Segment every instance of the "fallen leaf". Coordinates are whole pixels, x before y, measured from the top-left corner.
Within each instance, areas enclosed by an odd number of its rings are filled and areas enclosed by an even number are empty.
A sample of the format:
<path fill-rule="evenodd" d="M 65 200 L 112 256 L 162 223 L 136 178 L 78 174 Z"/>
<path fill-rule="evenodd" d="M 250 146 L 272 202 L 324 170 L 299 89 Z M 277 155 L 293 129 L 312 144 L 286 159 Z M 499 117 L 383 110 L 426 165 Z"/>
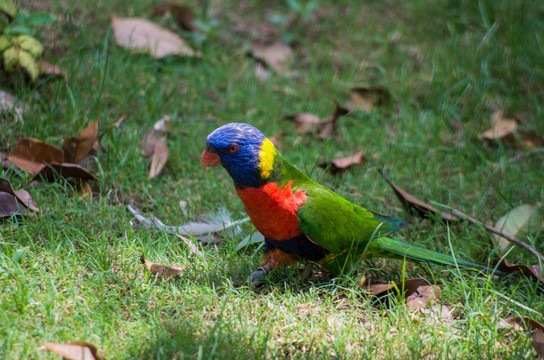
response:
<path fill-rule="evenodd" d="M 503 233 L 519 239 L 523 239 L 530 235 L 537 235 L 544 227 L 544 206 L 540 205 L 535 205 L 523 204 L 511 210 L 496 222 L 495 229 Z M 493 233 L 491 236 L 494 246 L 504 253 L 504 252 L 510 245 L 511 242 Z"/>
<path fill-rule="evenodd" d="M 285 73 L 285 63 L 291 54 L 292 50 L 290 46 L 282 41 L 277 41 L 270 44 L 253 43 L 249 54 L 261 61 L 275 70 L 275 72 L 281 75 Z"/>
<path fill-rule="evenodd" d="M 98 129 L 99 125 L 99 119 L 97 119 L 81 131 L 80 132 L 77 137 L 68 137 L 63 140 L 63 149 L 65 156 L 65 161 L 69 163 L 78 163 L 89 154 L 92 150 L 97 148 Z"/>
<path fill-rule="evenodd" d="M 88 181 L 76 181 L 75 185 L 77 193 L 80 198 L 92 199 L 93 193 L 92 194 L 92 189 Z"/>
<path fill-rule="evenodd" d="M 333 99 L 335 106 L 335 108 L 332 115 L 325 119 L 321 120 L 314 114 L 304 112 L 302 113 L 286 116 L 285 119 L 289 120 L 295 124 L 297 132 L 302 133 L 316 132 L 320 131 L 318 138 L 330 138 L 333 134 L 336 128 L 337 121 L 340 116 L 348 114 L 349 110 L 339 105 L 337 101 Z"/>
<path fill-rule="evenodd" d="M 34 211 L 39 212 L 39 210 L 36 205 L 29 193 L 26 190 L 22 189 L 15 191 L 12 186 L 10 182 L 6 179 L 0 178 L 0 192 L 6 193 L 16 197 L 20 204 L 24 205 L 24 207 L 28 208 Z"/>
<path fill-rule="evenodd" d="M 0 114 L 3 113 L 14 112 L 15 116 L 18 121 L 22 121 L 23 108 L 21 103 L 12 95 L 4 91 L 0 90 Z"/>
<path fill-rule="evenodd" d="M 540 358 L 544 358 L 544 325 L 543 325 L 535 320 L 530 318 L 517 315 L 500 321 L 498 325 L 501 327 L 505 327 L 510 326 L 519 331 L 527 330 L 531 331 L 531 336 L 532 344 L 536 352 Z"/>
<path fill-rule="evenodd" d="M 15 191 L 15 196 L 17 197 L 20 202 L 28 208 L 36 212 L 40 211 L 30 194 L 26 190 L 22 189 L 20 189 Z"/>
<path fill-rule="evenodd" d="M 253 244 L 261 243 L 265 241 L 264 237 L 261 233 L 257 232 L 254 233 L 246 236 L 243 240 L 238 243 L 235 249 L 235 251 L 239 251 Z"/>
<path fill-rule="evenodd" d="M 43 167 L 40 172 L 36 174 L 32 180 L 43 179 L 47 181 L 55 181 L 59 176 L 66 179 L 72 178 L 82 180 L 98 180 L 98 178 L 87 170 L 81 166 L 77 164 L 64 163 L 62 164 L 49 164 Z"/>
<path fill-rule="evenodd" d="M 538 135 L 520 130 L 518 128 L 518 122 L 514 119 L 507 119 L 503 118 L 503 111 L 498 110 L 492 116 L 492 121 L 493 125 L 491 129 L 486 130 L 478 135 L 479 140 L 492 144 L 497 144 L 499 141 L 510 145 L 516 148 L 522 148 L 527 150 L 531 150 L 539 146 L 544 146 L 544 139 Z"/>
<path fill-rule="evenodd" d="M 169 13 L 174 19 L 179 27 L 187 31 L 194 32 L 198 30 L 196 26 L 193 23 L 195 16 L 194 12 L 188 7 L 173 3 L 160 3 L 154 7 L 153 11 L 152 16 L 165 15 L 163 14 Z"/>
<path fill-rule="evenodd" d="M 142 18 L 119 18 L 114 15 L 112 18 L 112 25 L 117 44 L 123 47 L 134 51 L 147 53 L 156 58 L 162 58 L 171 55 L 188 56 L 197 57 L 201 55 L 194 51 L 176 34 L 154 23 Z"/>
<path fill-rule="evenodd" d="M 406 298 L 413 294 L 421 286 L 426 283 L 425 279 L 421 278 L 415 278 L 413 279 L 408 279 L 394 283 L 384 284 L 374 284 L 370 285 L 363 289 L 368 293 L 375 296 L 380 297 L 387 295 L 391 291 L 400 291 L 404 290 L 404 297 Z"/>
<path fill-rule="evenodd" d="M 320 123 L 320 119 L 316 115 L 309 113 L 298 113 L 300 114 L 289 115 L 285 117 L 288 121 L 289 120 L 294 123 L 296 128 L 297 132 L 304 133 L 315 132 L 318 127 Z"/>
<path fill-rule="evenodd" d="M 240 224 L 250 221 L 248 217 L 238 220 L 233 221 L 230 216 L 230 213 L 224 208 L 219 209 L 219 211 L 215 213 L 209 213 L 205 215 L 205 222 L 190 222 L 179 226 L 173 225 L 166 225 L 156 217 L 147 218 L 142 215 L 135 209 L 128 204 L 127 208 L 135 217 L 139 222 L 143 223 L 146 228 L 155 227 L 166 232 L 177 235 L 185 235 L 200 236 L 212 233 L 225 233 L 231 236 L 237 236 L 241 231 Z"/>
<path fill-rule="evenodd" d="M 438 215 L 444 220 L 451 222 L 459 221 L 459 218 L 449 213 L 435 209 L 434 207 L 416 198 L 399 187 L 393 183 L 390 179 L 385 176 L 381 170 L 378 170 L 380 174 L 384 179 L 391 187 L 402 204 L 405 209 L 412 214 L 420 217 L 427 218 Z"/>
<path fill-rule="evenodd" d="M 17 197 L 6 192 L 0 191 L 0 218 L 9 217 L 16 215 L 25 215 L 27 212 L 26 207 L 18 201 Z"/>
<path fill-rule="evenodd" d="M 180 200 L 178 203 L 184 215 L 187 216 L 188 214 L 187 208 L 188 204 L 189 203 L 185 200 Z"/>
<path fill-rule="evenodd" d="M 45 164 L 62 163 L 64 159 L 63 150 L 53 145 L 34 138 L 23 138 L 17 142 L 17 143 L 11 150 L 8 155 L 8 159 L 19 168 L 33 175 L 34 175 L 41 171 L 45 166 Z"/>
<path fill-rule="evenodd" d="M 84 341 L 74 341 L 76 342 L 64 343 L 65 344 L 57 343 L 50 343 L 48 342 L 44 343 L 44 347 L 67 360 L 103 360 L 103 358 L 98 355 L 98 348 L 94 344 Z"/>
<path fill-rule="evenodd" d="M 195 246 L 193 242 L 182 235 L 178 234 L 173 234 L 182 240 L 187 246 L 189 248 L 190 252 L 198 256 L 203 256 L 203 253 Z"/>
<path fill-rule="evenodd" d="M 385 103 L 389 97 L 389 93 L 385 87 L 381 86 L 377 86 L 373 87 L 360 87 L 351 89 L 349 95 L 351 102 L 356 109 L 365 111 L 369 112 L 373 110 L 374 107 L 379 106 Z"/>
<path fill-rule="evenodd" d="M 170 126 L 170 116 L 165 116 L 153 124 L 152 128 L 148 130 L 144 136 L 140 141 L 140 145 L 144 150 L 144 156 L 149 157 L 153 155 L 155 148 L 157 142 L 166 135 L 168 127 Z"/>
<path fill-rule="evenodd" d="M 148 179 L 152 179 L 160 173 L 167 161 L 169 156 L 167 142 L 165 137 L 159 139 L 156 143 L 154 148 L 152 160 L 148 177 Z"/>
<path fill-rule="evenodd" d="M 541 269 L 539 264 L 534 265 L 510 264 L 505 258 L 497 265 L 497 269 L 505 272 L 512 273 L 518 272 L 523 274 L 536 280 L 544 284 L 544 269 Z"/>
<path fill-rule="evenodd" d="M 366 162 L 366 158 L 364 154 L 364 150 L 362 150 L 353 155 L 341 158 L 334 159 L 331 161 L 318 164 L 318 166 L 325 169 L 329 169 L 330 173 L 337 174 L 346 171 L 353 166 L 363 166 Z"/>
<path fill-rule="evenodd" d="M 332 137 L 336 129 L 338 119 L 341 116 L 349 114 L 350 111 L 348 109 L 341 106 L 339 104 L 336 100 L 332 99 L 335 104 L 335 109 L 332 115 L 328 118 L 322 121 L 324 125 L 318 137 L 323 139 Z"/>
<path fill-rule="evenodd" d="M 62 77 L 67 78 L 67 73 L 63 70 L 61 70 L 59 66 L 51 64 L 43 59 L 39 59 L 40 73 L 41 74 L 49 75 L 62 76 Z"/>
<path fill-rule="evenodd" d="M 178 266 L 174 265 L 168 266 L 154 263 L 147 260 L 143 254 L 140 258 L 141 263 L 145 265 L 145 266 L 152 274 L 162 278 L 167 278 L 173 275 L 176 275 L 181 273 L 187 268 L 191 266 L 190 264 L 183 266 Z"/>
<path fill-rule="evenodd" d="M 426 307 L 428 301 L 433 300 L 439 300 L 441 296 L 441 289 L 436 285 L 421 285 L 417 287 L 415 292 L 406 297 L 407 306 L 412 309 L 421 309 Z"/>
<path fill-rule="evenodd" d="M 421 310 L 421 309 L 426 307 L 428 302 L 432 300 L 438 300 L 441 295 L 441 291 L 439 287 L 435 285 L 428 285 L 425 279 L 419 278 L 412 279 L 408 279 L 394 283 L 384 284 L 374 284 L 366 286 L 363 286 L 363 290 L 370 295 L 377 297 L 378 302 L 379 302 L 387 307 L 391 306 L 390 301 L 391 300 L 390 296 L 402 296 L 409 308 Z"/>
<path fill-rule="evenodd" d="M 262 83 L 266 82 L 269 78 L 270 77 L 270 73 L 267 69 L 265 65 L 262 61 L 257 61 L 255 65 L 255 75 L 260 82 Z"/>

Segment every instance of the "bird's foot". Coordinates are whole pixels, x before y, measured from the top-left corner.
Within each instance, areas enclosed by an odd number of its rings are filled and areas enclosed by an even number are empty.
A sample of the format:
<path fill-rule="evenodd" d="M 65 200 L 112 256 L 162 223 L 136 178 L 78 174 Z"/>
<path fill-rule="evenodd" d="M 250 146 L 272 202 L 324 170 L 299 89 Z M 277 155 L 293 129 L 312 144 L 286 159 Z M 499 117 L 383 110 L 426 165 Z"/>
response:
<path fill-rule="evenodd" d="M 258 269 L 252 272 L 248 278 L 248 282 L 255 288 L 262 284 L 262 282 L 264 279 L 266 275 L 266 271 L 263 267 L 259 267 Z"/>

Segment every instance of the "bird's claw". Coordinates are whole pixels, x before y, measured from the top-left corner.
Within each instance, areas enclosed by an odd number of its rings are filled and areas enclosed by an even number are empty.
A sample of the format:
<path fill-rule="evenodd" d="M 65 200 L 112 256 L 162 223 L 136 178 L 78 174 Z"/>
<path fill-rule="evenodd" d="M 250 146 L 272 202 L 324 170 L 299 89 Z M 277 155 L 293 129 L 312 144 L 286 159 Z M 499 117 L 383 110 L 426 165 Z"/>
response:
<path fill-rule="evenodd" d="M 262 282 L 264 279 L 266 275 L 266 270 L 261 267 L 258 268 L 258 269 L 252 272 L 248 278 L 248 282 L 254 287 L 257 287 L 262 284 Z"/>

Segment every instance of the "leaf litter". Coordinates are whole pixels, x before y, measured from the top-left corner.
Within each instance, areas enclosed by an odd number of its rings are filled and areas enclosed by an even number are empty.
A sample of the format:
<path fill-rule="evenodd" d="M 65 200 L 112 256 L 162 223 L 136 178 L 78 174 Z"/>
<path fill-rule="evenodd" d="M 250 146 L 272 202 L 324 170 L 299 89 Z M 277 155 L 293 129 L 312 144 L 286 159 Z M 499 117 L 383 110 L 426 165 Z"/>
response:
<path fill-rule="evenodd" d="M 286 75 L 286 64 L 292 54 L 292 48 L 284 42 L 280 41 L 275 41 L 269 44 L 258 42 L 253 43 L 249 52 L 249 55 L 257 59 L 263 66 L 263 64 L 273 69 L 278 75 Z"/>
<path fill-rule="evenodd" d="M 496 222 L 495 229 L 501 232 L 520 239 L 526 238 L 528 236 L 535 236 L 535 238 L 544 233 L 544 206 L 537 204 L 533 205 L 529 204 L 523 204 L 511 210 Z M 511 242 L 506 239 L 495 234 L 491 234 L 492 241 L 495 247 L 499 249 L 503 254 L 511 244 Z"/>
<path fill-rule="evenodd" d="M 63 359 L 72 360 L 103 360 L 104 358 L 98 355 L 98 347 L 90 342 L 84 341 L 76 341 L 68 343 L 52 343 L 46 342 L 43 344 L 43 348 L 63 357 Z"/>
<path fill-rule="evenodd" d="M 191 8 L 187 6 L 180 5 L 175 3 L 160 3 L 154 7 L 152 14 L 154 16 L 164 15 L 168 13 L 170 14 L 180 28 L 187 31 L 192 32 L 198 31 L 198 28 L 192 23 L 195 19 L 195 15 Z"/>
<path fill-rule="evenodd" d="M 540 358 L 544 358 L 544 326 L 540 323 L 533 319 L 516 315 L 503 320 L 500 320 L 498 324 L 499 327 L 507 328 L 510 327 L 517 331 L 530 331 L 531 340 L 533 347 Z"/>
<path fill-rule="evenodd" d="M 196 52 L 185 43 L 183 39 L 176 34 L 146 19 L 140 18 L 121 18 L 113 15 L 111 19 L 115 39 L 117 44 L 124 48 L 137 52 L 149 53 L 152 57 L 161 58 L 172 55 L 195 57 L 201 57 L 200 53 Z"/>
<path fill-rule="evenodd" d="M 427 218 L 431 217 L 438 216 L 444 221 L 455 222 L 460 219 L 456 216 L 447 212 L 438 210 L 431 205 L 424 202 L 418 199 L 414 196 L 410 194 L 393 183 L 389 178 L 385 176 L 382 170 L 378 170 L 383 179 L 388 183 L 403 206 L 408 212 L 412 214 L 420 217 Z"/>
<path fill-rule="evenodd" d="M 157 121 L 151 129 L 147 131 L 143 138 L 140 141 L 140 145 L 144 150 L 144 156 L 148 157 L 152 157 L 148 178 L 151 179 L 160 174 L 169 157 L 167 142 L 167 130 L 170 125 L 170 116 L 165 116 Z"/>
<path fill-rule="evenodd" d="M 360 150 L 360 151 L 352 155 L 346 157 L 338 158 L 332 160 L 327 162 L 323 162 L 317 165 L 321 168 L 327 169 L 334 174 L 338 174 L 346 171 L 352 167 L 356 166 L 360 167 L 364 165 L 367 160 L 364 154 L 364 150 Z"/>
<path fill-rule="evenodd" d="M 232 220 L 229 212 L 224 208 L 219 209 L 216 213 L 209 213 L 204 216 L 205 221 L 199 222 L 190 222 L 180 225 L 165 225 L 162 221 L 155 217 L 145 217 L 138 212 L 135 208 L 128 204 L 127 208 L 134 216 L 138 222 L 142 223 L 146 228 L 150 228 L 154 227 L 172 234 L 184 236 L 203 236 L 209 234 L 218 233 L 222 234 L 224 232 L 233 236 L 237 235 L 242 231 L 239 225 L 249 221 L 249 217 L 243 218 L 239 220 Z"/>
<path fill-rule="evenodd" d="M 368 112 L 370 112 L 376 107 L 385 104 L 390 97 L 389 91 L 385 87 L 381 86 L 376 86 L 372 87 L 359 87 L 350 89 L 349 98 L 350 96 L 350 107 Z"/>
<path fill-rule="evenodd" d="M 0 178 L 0 193 L 8 194 L 15 198 L 15 199 L 12 199 L 2 194 L 3 198 L 1 208 L 8 207 L 14 202 L 12 201 L 15 200 L 26 208 L 27 208 L 35 212 L 39 212 L 39 209 L 29 193 L 25 189 L 14 190 L 10 182 L 6 179 Z M 5 206 L 3 201 L 8 201 Z M 16 204 L 18 209 L 20 204 Z"/>
<path fill-rule="evenodd" d="M 478 135 L 478 139 L 490 144 L 495 145 L 501 142 L 517 148 L 528 150 L 532 150 L 540 146 L 544 146 L 544 139 L 539 135 L 525 131 L 519 129 L 519 123 L 514 119 L 503 118 L 504 112 L 500 110 L 492 114 L 492 128 L 483 132 Z"/>
<path fill-rule="evenodd" d="M 187 268 L 191 266 L 190 264 L 183 266 L 172 265 L 168 266 L 154 263 L 147 260 L 144 255 L 141 254 L 140 261 L 147 269 L 151 274 L 156 275 L 161 278 L 167 278 L 176 275 L 180 274 Z"/>
<path fill-rule="evenodd" d="M 314 133 L 319 131 L 318 137 L 323 139 L 332 137 L 337 127 L 337 122 L 341 116 L 349 114 L 351 112 L 346 108 L 341 106 L 337 101 L 333 99 L 335 107 L 332 115 L 325 119 L 321 120 L 315 115 L 310 113 L 305 112 L 286 116 L 285 119 L 289 120 L 295 125 L 297 132 L 302 134 L 307 133 Z"/>

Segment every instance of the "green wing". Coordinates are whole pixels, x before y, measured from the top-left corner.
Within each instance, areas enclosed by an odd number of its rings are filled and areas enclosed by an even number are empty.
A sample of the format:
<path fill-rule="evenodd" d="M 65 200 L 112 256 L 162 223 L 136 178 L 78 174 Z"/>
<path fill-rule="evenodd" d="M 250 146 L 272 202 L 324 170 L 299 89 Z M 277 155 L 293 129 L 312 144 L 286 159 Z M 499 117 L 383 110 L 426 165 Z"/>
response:
<path fill-rule="evenodd" d="M 303 190 L 307 196 L 306 201 L 297 211 L 300 223 L 300 230 L 315 243 L 324 248 L 333 254 L 339 254 L 348 250 L 352 251 L 357 249 L 356 253 L 364 253 L 369 240 L 392 233 L 404 225 L 403 221 L 375 213 L 350 202 L 339 195 L 317 183 L 312 180 L 286 161 L 279 154 L 278 159 L 281 163 L 276 167 L 277 171 L 274 175 L 276 181 L 284 185 L 292 181 L 293 191 Z"/>

